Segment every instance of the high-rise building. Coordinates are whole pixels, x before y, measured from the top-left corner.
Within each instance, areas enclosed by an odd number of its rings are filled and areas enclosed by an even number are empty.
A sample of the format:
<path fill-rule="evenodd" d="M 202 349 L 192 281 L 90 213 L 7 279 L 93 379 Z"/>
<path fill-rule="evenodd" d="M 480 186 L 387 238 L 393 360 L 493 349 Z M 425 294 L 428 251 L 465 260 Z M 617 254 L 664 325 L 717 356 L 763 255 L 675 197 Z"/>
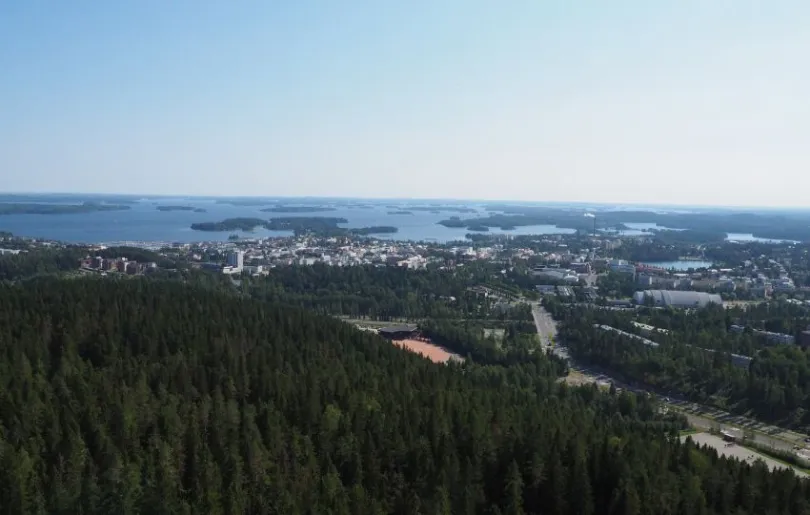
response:
<path fill-rule="evenodd" d="M 244 265 L 244 251 L 240 250 L 236 250 L 229 253 L 227 257 L 227 265 L 237 270 L 242 270 Z"/>

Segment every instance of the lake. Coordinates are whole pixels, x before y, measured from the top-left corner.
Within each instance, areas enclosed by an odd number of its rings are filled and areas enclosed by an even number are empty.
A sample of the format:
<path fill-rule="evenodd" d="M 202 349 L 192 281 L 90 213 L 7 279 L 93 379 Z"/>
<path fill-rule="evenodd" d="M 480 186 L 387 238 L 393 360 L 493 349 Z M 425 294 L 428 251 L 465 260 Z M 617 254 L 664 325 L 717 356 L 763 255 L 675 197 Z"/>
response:
<path fill-rule="evenodd" d="M 726 240 L 736 242 L 742 242 L 746 243 L 749 242 L 772 243 L 782 243 L 786 242 L 791 243 L 800 243 L 795 240 L 782 240 L 766 238 L 756 237 L 750 233 L 727 233 Z"/>
<path fill-rule="evenodd" d="M 445 242 L 464 239 L 469 231 L 465 228 L 448 228 L 436 223 L 452 216 L 469 217 L 486 216 L 490 213 L 479 207 L 475 213 L 460 213 L 436 207 L 437 212 L 425 211 L 414 211 L 410 214 L 388 214 L 397 209 L 407 210 L 409 206 L 401 202 L 392 202 L 397 208 L 377 202 L 361 207 L 337 206 L 334 211 L 310 213 L 267 213 L 260 210 L 272 206 L 272 202 L 259 206 L 241 206 L 222 203 L 211 200 L 180 198 L 162 198 L 158 199 L 144 199 L 132 204 L 130 210 L 71 214 L 47 215 L 20 214 L 0 216 L 0 231 L 8 231 L 19 236 L 49 239 L 75 243 L 224 241 L 233 233 L 245 237 L 268 237 L 291 236 L 291 232 L 260 229 L 250 232 L 231 231 L 221 232 L 194 231 L 190 227 L 192 223 L 220 221 L 227 218 L 246 217 L 266 219 L 276 217 L 301 216 L 343 217 L 349 221 L 341 227 L 352 228 L 387 225 L 398 227 L 397 234 L 378 235 L 381 238 L 401 240 Z M 575 230 L 558 228 L 552 225 L 521 226 L 509 232 L 493 227 L 487 234 L 512 234 L 516 235 L 543 234 L 572 234 Z M 204 213 L 189 211 L 157 211 L 157 205 L 182 205 L 205 209 Z"/>

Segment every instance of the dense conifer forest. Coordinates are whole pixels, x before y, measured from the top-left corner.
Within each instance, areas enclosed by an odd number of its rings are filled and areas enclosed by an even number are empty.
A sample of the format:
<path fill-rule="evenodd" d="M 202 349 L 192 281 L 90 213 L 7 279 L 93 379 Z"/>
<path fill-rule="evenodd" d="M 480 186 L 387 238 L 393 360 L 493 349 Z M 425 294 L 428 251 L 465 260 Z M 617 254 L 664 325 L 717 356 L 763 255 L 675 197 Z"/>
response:
<path fill-rule="evenodd" d="M 674 438 L 683 421 L 658 415 L 655 401 L 627 394 L 609 395 L 592 388 L 569 389 L 557 382 L 558 365 L 541 357 L 509 366 L 437 365 L 336 320 L 227 293 L 185 285 L 178 281 L 73 279 L 43 279 L 0 287 L 0 510 L 4 513 L 83 513 L 474 514 L 593 514 L 808 513 L 808 485 L 789 472 L 769 473 L 764 466 L 729 461 Z"/>
<path fill-rule="evenodd" d="M 487 318 L 514 319 L 531 321 L 531 310 L 526 305 L 502 310 L 494 310 L 497 299 L 485 299 L 467 289 L 472 285 L 493 283 L 494 267 L 481 264 L 472 265 L 452 271 L 435 269 L 411 270 L 401 267 L 354 266 L 343 267 L 318 264 L 313 266 L 285 266 L 274 268 L 268 277 L 252 281 L 249 291 L 255 297 L 270 301 L 296 305 L 322 313 L 380 320 L 404 318 Z"/>

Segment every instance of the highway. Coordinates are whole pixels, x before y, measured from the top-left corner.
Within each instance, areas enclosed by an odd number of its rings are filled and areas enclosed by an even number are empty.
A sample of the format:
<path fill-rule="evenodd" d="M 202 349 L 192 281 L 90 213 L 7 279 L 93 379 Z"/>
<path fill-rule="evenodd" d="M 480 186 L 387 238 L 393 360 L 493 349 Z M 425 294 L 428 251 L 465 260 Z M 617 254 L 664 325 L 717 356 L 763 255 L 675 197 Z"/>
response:
<path fill-rule="evenodd" d="M 539 302 L 533 302 L 532 312 L 536 328 L 544 349 L 568 361 L 571 372 L 566 381 L 571 384 L 595 383 L 600 386 L 609 387 L 611 383 L 618 389 L 626 389 L 638 394 L 656 394 L 668 408 L 683 413 L 694 427 L 704 430 L 737 428 L 742 429 L 750 440 L 779 450 L 790 451 L 798 447 L 804 447 L 808 445 L 805 441 L 808 435 L 760 422 L 752 418 L 733 414 L 720 409 L 695 403 L 679 396 L 666 393 L 655 392 L 644 386 L 625 384 L 611 376 L 608 371 L 582 365 L 574 362 L 565 346 L 556 339 L 557 331 L 557 324 Z"/>

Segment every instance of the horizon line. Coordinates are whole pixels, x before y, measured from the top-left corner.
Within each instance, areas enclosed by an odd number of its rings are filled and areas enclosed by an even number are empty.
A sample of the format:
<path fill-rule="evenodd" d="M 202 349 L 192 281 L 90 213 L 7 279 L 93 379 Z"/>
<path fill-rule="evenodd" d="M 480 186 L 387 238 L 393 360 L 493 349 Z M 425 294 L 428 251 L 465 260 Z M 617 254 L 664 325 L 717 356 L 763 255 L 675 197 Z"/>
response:
<path fill-rule="evenodd" d="M 112 196 L 146 198 L 176 198 L 181 197 L 203 199 L 302 199 L 335 200 L 367 200 L 390 201 L 418 201 L 435 202 L 442 201 L 495 204 L 501 203 L 510 204 L 539 205 L 544 204 L 567 205 L 619 206 L 681 208 L 716 209 L 732 210 L 737 209 L 756 209 L 773 210 L 810 211 L 810 206 L 803 205 L 775 206 L 771 205 L 695 204 L 667 203 L 650 203 L 638 201 L 614 201 L 606 202 L 587 200 L 531 200 L 436 197 L 387 197 L 365 196 L 330 196 L 308 195 L 233 195 L 209 194 L 151 193 L 92 192 L 36 191 L 6 191 L 0 190 L 0 195 L 40 195 L 45 196 L 54 195 L 77 196 Z"/>

